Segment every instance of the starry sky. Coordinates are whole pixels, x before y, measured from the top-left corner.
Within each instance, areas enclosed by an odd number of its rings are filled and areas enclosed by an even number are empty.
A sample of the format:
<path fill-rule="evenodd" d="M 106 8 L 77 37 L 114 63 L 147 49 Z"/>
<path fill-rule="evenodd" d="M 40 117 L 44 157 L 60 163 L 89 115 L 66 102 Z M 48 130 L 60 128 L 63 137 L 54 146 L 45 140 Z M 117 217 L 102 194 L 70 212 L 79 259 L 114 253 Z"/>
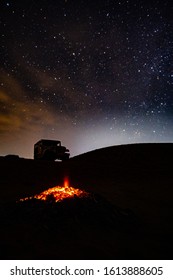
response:
<path fill-rule="evenodd" d="M 99 1 L 71 0 L 59 1 L 47 0 L 37 1 L 31 0 L 19 1 L 8 0 L 10 1 L 0 1 L 0 34 L 1 38 L 0 51 L 0 155 L 17 154 L 23 157 L 33 158 L 33 144 L 42 138 L 61 140 L 62 144 L 69 148 L 72 156 L 95 149 L 107 146 L 131 143 L 156 142 L 172 142 L 173 137 L 173 5 L 170 1 L 153 0 L 148 1 L 112 0 Z"/>

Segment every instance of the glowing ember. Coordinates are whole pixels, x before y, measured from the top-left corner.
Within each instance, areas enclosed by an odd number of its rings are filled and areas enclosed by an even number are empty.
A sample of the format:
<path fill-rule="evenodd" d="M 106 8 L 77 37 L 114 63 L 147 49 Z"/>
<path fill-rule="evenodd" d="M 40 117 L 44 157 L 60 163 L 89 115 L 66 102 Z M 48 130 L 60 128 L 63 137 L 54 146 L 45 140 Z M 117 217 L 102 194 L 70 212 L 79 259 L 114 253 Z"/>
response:
<path fill-rule="evenodd" d="M 88 196 L 88 193 L 79 189 L 73 188 L 74 187 L 69 187 L 69 183 L 67 177 L 64 181 L 64 186 L 56 186 L 52 188 L 50 188 L 37 195 L 31 197 L 23 198 L 25 199 L 20 199 L 20 201 L 23 201 L 35 198 L 36 199 L 46 200 L 49 198 L 47 197 L 53 196 L 53 197 L 57 203 L 58 202 L 61 201 L 66 198 L 74 197 L 75 195 L 79 197 Z"/>

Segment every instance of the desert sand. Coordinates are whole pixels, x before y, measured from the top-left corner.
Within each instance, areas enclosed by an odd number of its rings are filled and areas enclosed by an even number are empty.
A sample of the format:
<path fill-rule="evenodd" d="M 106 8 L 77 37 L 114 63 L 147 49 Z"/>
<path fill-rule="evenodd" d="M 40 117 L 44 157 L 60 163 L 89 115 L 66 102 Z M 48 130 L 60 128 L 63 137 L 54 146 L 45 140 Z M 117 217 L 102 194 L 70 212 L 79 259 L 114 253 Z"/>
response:
<path fill-rule="evenodd" d="M 71 158 L 65 162 L 56 162 L 19 158 L 13 158 L 0 157 L 0 188 L 0 217 L 1 221 L 0 242 L 0 253 L 1 259 L 172 259 L 173 213 L 173 167 L 172 163 L 173 155 L 173 144 L 165 143 L 161 144 L 139 144 L 116 146 L 96 150 Z M 90 200 L 75 198 L 57 205 L 53 200 L 46 203 L 38 202 L 16 203 L 19 199 L 37 194 L 56 185 L 62 185 L 65 176 L 69 177 L 70 186 L 84 190 L 91 194 Z"/>

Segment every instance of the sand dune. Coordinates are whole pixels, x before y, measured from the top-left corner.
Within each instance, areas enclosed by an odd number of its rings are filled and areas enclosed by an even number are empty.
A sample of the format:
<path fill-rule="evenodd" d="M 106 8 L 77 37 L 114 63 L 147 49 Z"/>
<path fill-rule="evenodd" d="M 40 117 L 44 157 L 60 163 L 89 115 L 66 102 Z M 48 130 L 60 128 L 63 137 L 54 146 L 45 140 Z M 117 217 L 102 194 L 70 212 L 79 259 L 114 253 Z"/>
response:
<path fill-rule="evenodd" d="M 173 209 L 172 197 L 173 193 L 173 169 L 172 165 L 173 153 L 173 144 L 135 144 L 133 145 L 113 146 L 89 152 L 75 157 L 66 162 L 37 161 L 26 159 L 10 159 L 0 156 L 0 168 L 1 172 L 0 181 L 1 190 L 0 194 L 1 224 L 1 259 L 31 258 L 46 259 L 52 258 L 59 259 L 133 259 L 172 259 Z M 92 206 L 89 213 L 82 218 L 76 211 L 73 216 L 67 211 L 62 213 L 61 223 L 59 223 L 54 214 L 47 210 L 41 210 L 41 216 L 47 215 L 40 224 L 36 222 L 40 208 L 36 209 L 31 208 L 34 222 L 29 221 L 22 206 L 14 216 L 13 223 L 8 209 L 16 209 L 15 201 L 27 196 L 31 196 L 56 185 L 61 185 L 65 176 L 68 176 L 72 186 L 88 191 L 104 201 L 101 208 Z M 119 218 L 110 218 L 117 208 L 120 214 Z M 122 227 L 118 225 L 117 221 L 126 218 L 126 222 Z M 107 210 L 106 219 L 101 210 L 108 207 L 112 212 Z M 72 199 L 69 209 L 76 209 L 76 205 Z M 48 220 L 53 218 L 54 228 Z M 99 225 L 97 221 L 98 216 L 100 220 Z M 94 210 L 97 209 L 94 217 Z"/>

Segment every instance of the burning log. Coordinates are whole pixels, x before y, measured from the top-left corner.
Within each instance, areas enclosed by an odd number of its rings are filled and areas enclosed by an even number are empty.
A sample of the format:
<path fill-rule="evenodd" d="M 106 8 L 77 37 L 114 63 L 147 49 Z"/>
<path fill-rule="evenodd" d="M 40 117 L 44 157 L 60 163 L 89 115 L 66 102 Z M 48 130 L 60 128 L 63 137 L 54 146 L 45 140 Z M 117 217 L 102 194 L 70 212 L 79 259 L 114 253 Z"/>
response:
<path fill-rule="evenodd" d="M 90 193 L 70 187 L 67 179 L 66 179 L 63 186 L 57 186 L 49 189 L 37 195 L 21 199 L 16 203 L 5 208 L 0 214 L 1 221 L 3 220 L 5 224 L 23 223 L 31 226 L 40 227 L 50 230 L 55 230 L 67 227 L 72 224 L 76 226 L 87 225 L 92 227 L 101 228 L 99 227 L 115 228 L 119 230 L 132 227 L 136 224 L 136 217 L 130 212 L 119 208 L 111 204 L 102 197 L 96 194 Z"/>
<path fill-rule="evenodd" d="M 23 250 L 23 254 L 30 254 L 35 257 L 38 251 L 39 260 L 43 249 L 49 251 L 49 246 L 54 249 L 54 244 L 56 244 L 56 254 L 60 246 L 60 251 L 61 253 L 65 245 L 68 250 L 68 244 L 78 244 L 78 239 L 85 240 L 85 233 L 87 239 L 87 232 L 100 235 L 106 231 L 107 235 L 112 234 L 123 233 L 128 231 L 134 232 L 138 226 L 138 222 L 134 214 L 113 205 L 99 195 L 92 193 L 88 193 L 78 189 L 72 189 L 66 181 L 63 187 L 55 187 L 32 197 L 22 199 L 17 202 L 0 205 L 0 220 L 2 232 L 6 232 L 8 235 L 10 240 L 14 240 L 9 244 L 7 242 L 5 252 L 8 252 L 8 258 L 11 258 L 13 251 L 13 245 L 15 245 L 16 252 L 20 252 L 18 245 Z M 20 240 L 19 245 L 16 240 L 20 235 Z M 34 254 L 30 247 L 35 248 L 35 252 Z M 64 242 L 62 246 L 58 243 Z M 34 244 L 31 246 L 27 244 Z M 1 250 L 0 255 L 3 254 Z"/>
<path fill-rule="evenodd" d="M 59 202 L 65 199 L 75 197 L 73 196 L 82 197 L 87 197 L 89 194 L 86 192 L 79 189 L 74 188 L 69 186 L 69 183 L 67 177 L 64 181 L 64 186 L 56 186 L 52 188 L 50 188 L 37 195 L 29 197 L 22 199 L 19 200 L 22 201 L 33 199 L 38 199 L 42 200 L 47 201 L 51 199 L 52 201 Z"/>

